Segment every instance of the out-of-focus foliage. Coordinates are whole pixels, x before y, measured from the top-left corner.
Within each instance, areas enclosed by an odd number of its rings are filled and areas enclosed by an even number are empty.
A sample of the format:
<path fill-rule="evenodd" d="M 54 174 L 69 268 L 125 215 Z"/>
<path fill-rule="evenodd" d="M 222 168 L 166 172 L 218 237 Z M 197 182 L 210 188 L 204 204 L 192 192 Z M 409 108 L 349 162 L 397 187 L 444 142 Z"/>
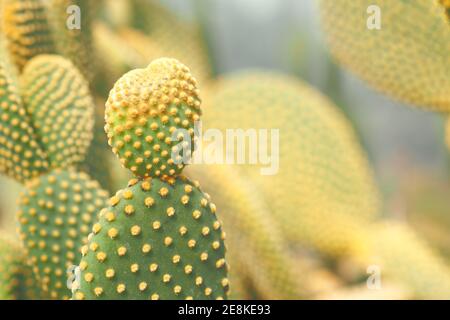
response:
<path fill-rule="evenodd" d="M 369 0 L 320 0 L 320 11 L 324 30 L 332 53 L 347 68 L 381 91 L 403 101 L 425 107 L 432 110 L 450 112 L 450 27 L 445 15 L 445 8 L 435 0 L 427 1 L 415 0 L 411 1 Z M 380 29 L 369 27 L 378 23 Z"/>

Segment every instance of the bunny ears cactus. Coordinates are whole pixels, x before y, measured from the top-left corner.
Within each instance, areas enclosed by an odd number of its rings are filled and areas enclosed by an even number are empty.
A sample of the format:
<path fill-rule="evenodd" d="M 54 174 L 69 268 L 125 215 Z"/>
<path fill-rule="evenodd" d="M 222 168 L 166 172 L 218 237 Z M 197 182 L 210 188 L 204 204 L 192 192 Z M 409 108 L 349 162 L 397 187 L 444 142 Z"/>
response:
<path fill-rule="evenodd" d="M 185 164 L 176 164 L 171 153 L 173 148 L 171 136 L 179 128 L 186 129 L 192 142 L 194 138 L 194 123 L 201 115 L 199 93 L 196 83 L 188 68 L 175 59 L 162 58 L 152 62 L 147 68 L 130 71 L 118 80 L 111 91 L 106 106 L 106 132 L 114 153 L 119 157 L 123 165 L 138 177 L 130 181 L 127 187 L 119 191 L 110 200 L 110 205 L 101 211 L 98 222 L 94 224 L 88 243 L 82 250 L 83 257 L 80 263 L 81 277 L 79 287 L 74 290 L 74 299 L 225 299 L 229 290 L 228 267 L 225 258 L 224 233 L 216 216 L 216 208 L 207 194 L 203 193 L 197 184 L 180 175 Z"/>
<path fill-rule="evenodd" d="M 178 163 L 171 157 L 173 152 L 178 150 L 172 150 L 172 135 L 179 127 L 188 130 L 193 140 L 194 132 L 194 122 L 198 120 L 201 114 L 199 94 L 196 81 L 191 74 L 188 68 L 174 59 L 163 58 L 153 61 L 146 69 L 136 69 L 127 73 L 118 80 L 111 91 L 106 106 L 106 124 L 105 129 L 108 136 L 108 141 L 113 151 L 119 158 L 123 166 L 129 169 L 138 177 L 172 177 L 181 173 L 184 163 Z"/>

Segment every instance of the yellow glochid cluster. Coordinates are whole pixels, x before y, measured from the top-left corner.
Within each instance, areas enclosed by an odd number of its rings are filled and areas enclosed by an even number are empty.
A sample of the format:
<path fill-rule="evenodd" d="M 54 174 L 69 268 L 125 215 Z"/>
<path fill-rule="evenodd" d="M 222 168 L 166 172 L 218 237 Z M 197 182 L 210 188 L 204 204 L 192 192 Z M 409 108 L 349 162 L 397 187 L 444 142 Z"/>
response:
<path fill-rule="evenodd" d="M 42 147 L 47 154 L 52 167 L 65 168 L 79 163 L 83 161 L 92 139 L 92 131 L 94 123 L 93 117 L 94 113 L 94 102 L 90 95 L 88 83 L 86 81 L 70 60 L 57 55 L 39 55 L 28 62 L 20 77 L 24 103 L 40 141 Z"/>
<path fill-rule="evenodd" d="M 188 68 L 175 59 L 161 58 L 150 63 L 147 68 L 132 70 L 120 78 L 110 92 L 106 105 L 105 128 L 108 138 L 108 142 L 124 167 L 130 169 L 133 174 L 139 177 L 168 177 L 177 175 L 181 172 L 194 147 L 194 124 L 201 115 L 199 93 L 195 79 L 191 74 Z"/>

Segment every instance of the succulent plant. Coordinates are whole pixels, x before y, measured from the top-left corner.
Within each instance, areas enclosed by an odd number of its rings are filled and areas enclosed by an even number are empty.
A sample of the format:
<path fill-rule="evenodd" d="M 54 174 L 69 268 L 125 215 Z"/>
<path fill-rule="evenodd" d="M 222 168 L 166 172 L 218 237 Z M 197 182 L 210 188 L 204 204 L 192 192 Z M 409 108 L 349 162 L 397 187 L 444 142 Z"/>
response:
<path fill-rule="evenodd" d="M 33 58 L 26 64 L 20 77 L 21 86 L 17 85 L 18 75 L 2 50 L 0 64 L 2 115 L 0 122 L 0 165 L 1 171 L 25 185 L 25 190 L 20 199 L 20 211 L 18 215 L 23 243 L 38 286 L 42 291 L 42 297 L 51 298 L 69 298 L 71 293 L 67 286 L 66 268 L 70 265 L 75 265 L 78 251 L 87 235 L 94 214 L 105 205 L 107 194 L 84 174 L 75 172 L 74 167 L 83 160 L 92 135 L 92 126 L 93 106 L 85 80 L 72 64 L 64 58 L 54 55 L 40 55 Z"/>
<path fill-rule="evenodd" d="M 414 298 L 425 299 L 446 299 L 450 298 L 450 269 L 445 261 L 425 242 L 416 235 L 414 231 L 402 223 L 392 222 L 383 222 L 373 225 L 370 233 L 373 251 L 372 263 L 380 267 L 382 281 L 390 279 L 400 284 L 414 294 Z"/>
<path fill-rule="evenodd" d="M 154 61 L 146 69 L 136 69 L 128 73 L 117 81 L 107 100 L 105 117 L 106 123 L 105 129 L 108 136 L 108 142 L 114 152 L 119 158 L 123 166 L 131 170 L 138 177 L 160 177 L 164 178 L 179 174 L 185 165 L 177 162 L 172 157 L 173 148 L 182 148 L 173 144 L 172 137 L 177 128 L 185 128 L 193 138 L 194 132 L 194 122 L 198 120 L 200 115 L 200 103 L 196 81 L 190 73 L 188 68 L 172 59 L 159 59 Z M 191 144 L 193 149 L 194 144 L 188 141 L 183 141 Z"/>
<path fill-rule="evenodd" d="M 273 162 L 279 157 L 279 170 L 272 175 L 262 175 L 260 169 L 268 164 L 248 164 L 236 165 L 237 174 L 251 181 L 269 205 L 273 217 L 290 243 L 311 246 L 325 255 L 337 257 L 347 255 L 351 251 L 363 251 L 364 241 L 354 241 L 360 222 L 371 221 L 380 215 L 379 194 L 368 162 L 349 124 L 340 112 L 330 102 L 304 83 L 294 78 L 260 71 L 251 71 L 227 76 L 220 79 L 207 90 L 205 104 L 209 106 L 205 111 L 203 124 L 204 130 L 211 128 L 220 130 L 225 134 L 225 130 L 229 128 L 254 129 L 279 129 L 279 154 L 273 154 Z M 270 149 L 270 132 L 263 141 L 257 140 L 256 145 L 261 146 L 266 141 Z M 250 144 L 246 140 L 246 156 L 250 151 Z M 218 165 L 207 164 L 213 171 Z M 231 140 L 236 151 L 236 143 Z"/>
<path fill-rule="evenodd" d="M 162 58 L 151 62 L 147 68 L 132 70 L 119 79 L 110 93 L 106 106 L 105 129 L 114 152 L 122 159 L 121 163 L 138 177 L 131 180 L 126 188 L 119 191 L 110 200 L 110 206 L 102 210 L 98 222 L 94 224 L 88 243 L 82 250 L 83 256 L 79 265 L 81 272 L 80 286 L 74 290 L 74 299 L 223 299 L 227 297 L 229 282 L 227 276 L 228 266 L 225 260 L 224 232 L 215 214 L 216 208 L 207 195 L 201 191 L 198 184 L 180 175 L 182 167 L 172 166 L 170 154 L 164 155 L 165 150 L 170 151 L 171 145 L 170 135 L 178 129 L 191 129 L 192 121 L 200 116 L 200 104 L 196 82 L 188 68 L 174 59 Z"/>
<path fill-rule="evenodd" d="M 106 205 L 107 193 L 101 189 L 98 183 L 90 178 L 85 174 L 70 170 L 54 169 L 49 173 L 28 182 L 25 190 L 19 199 L 20 209 L 17 215 L 20 225 L 20 234 L 26 250 L 27 256 L 30 260 L 36 277 L 42 289 L 44 295 L 52 299 L 69 299 L 72 293 L 67 284 L 69 267 L 74 266 L 78 263 L 81 248 L 87 241 L 87 237 L 91 230 L 91 226 L 96 219 L 98 211 Z"/>
<path fill-rule="evenodd" d="M 21 89 L 23 93 L 23 100 L 42 147 L 46 153 L 52 167 L 61 168 L 69 167 L 78 164 L 83 161 L 92 139 L 94 104 L 89 91 L 88 84 L 78 70 L 69 60 L 57 55 L 39 55 L 28 62 L 21 75 Z"/>
<path fill-rule="evenodd" d="M 83 73 L 83 75 L 90 83 L 93 79 L 97 62 L 92 45 L 92 22 L 98 6 L 99 1 L 81 0 L 51 0 L 47 2 L 47 8 L 49 23 L 57 52 L 66 58 L 72 61 L 75 66 Z M 79 8 L 80 17 L 76 17 L 74 14 L 79 12 L 69 10 L 72 8 Z M 68 21 L 74 24 L 68 26 Z M 73 17 L 68 17 L 70 13 Z"/>
<path fill-rule="evenodd" d="M 39 292 L 31 268 L 27 263 L 27 259 L 23 250 L 17 242 L 10 237 L 4 235 L 3 231 L 0 240 L 0 300 L 18 300 L 39 299 Z"/>
<path fill-rule="evenodd" d="M 102 210 L 99 221 L 94 225 L 89 244 L 83 248 L 84 256 L 80 264 L 82 275 L 80 290 L 76 292 L 75 298 L 100 299 L 192 299 L 225 298 L 228 287 L 227 268 L 224 258 L 224 234 L 221 230 L 221 225 L 215 215 L 215 207 L 196 184 L 184 178 L 179 177 L 164 181 L 157 179 L 131 180 L 128 187 L 118 192 L 110 201 L 110 206 Z"/>
<path fill-rule="evenodd" d="M 0 47 L 0 99 L 1 107 L 0 132 L 0 172 L 20 182 L 33 178 L 46 171 L 49 165 L 45 154 L 38 142 L 35 130 L 31 124 L 29 116 L 24 106 L 20 95 L 16 72 L 13 65 L 11 64 L 3 47 Z M 4 45 L 2 41 L 0 45 Z"/>
<path fill-rule="evenodd" d="M 4 33 L 8 40 L 8 49 L 15 63 L 21 71 L 28 60 L 37 55 L 45 53 L 54 53 L 55 49 L 48 23 L 44 2 L 40 0 L 4 0 L 2 3 L 2 20 Z"/>
<path fill-rule="evenodd" d="M 227 245 L 229 249 L 227 259 L 232 267 L 230 271 L 230 278 L 233 284 L 233 289 L 231 293 L 236 298 L 242 298 L 245 293 L 244 289 L 235 291 L 234 279 L 245 279 L 247 286 L 252 286 L 251 297 L 262 299 L 297 299 L 311 296 L 314 290 L 310 282 L 313 278 L 313 268 L 308 268 L 303 261 L 294 259 L 288 244 L 281 233 L 267 203 L 261 196 L 256 186 L 249 181 L 241 178 L 235 170 L 222 166 L 194 165 L 186 168 L 187 175 L 201 178 L 202 184 L 210 193 L 213 199 L 217 199 L 216 204 L 221 210 L 221 218 L 227 231 Z M 303 276 L 308 273 L 308 277 Z"/>
<path fill-rule="evenodd" d="M 450 65 L 449 61 L 450 43 L 450 27 L 445 15 L 445 9 L 437 0 L 429 1 L 413 0 L 409 1 L 371 0 L 356 1 L 350 0 L 320 0 L 320 10 L 323 28 L 331 51 L 338 61 L 357 75 L 379 90 L 402 101 L 425 107 L 432 110 L 445 112 L 450 110 Z M 367 12 L 369 7 L 374 5 L 379 7 L 381 11 L 381 30 L 372 30 L 367 27 L 367 20 L 371 17 Z M 444 0 L 440 2 L 448 7 L 448 1 Z"/>

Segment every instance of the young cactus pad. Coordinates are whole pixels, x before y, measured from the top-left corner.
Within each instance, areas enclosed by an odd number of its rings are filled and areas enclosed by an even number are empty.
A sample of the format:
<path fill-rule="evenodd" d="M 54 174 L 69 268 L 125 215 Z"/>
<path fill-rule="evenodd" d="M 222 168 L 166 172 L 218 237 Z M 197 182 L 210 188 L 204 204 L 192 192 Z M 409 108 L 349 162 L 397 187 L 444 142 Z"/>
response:
<path fill-rule="evenodd" d="M 82 162 L 92 139 L 92 135 L 94 111 L 94 102 L 90 95 L 88 84 L 81 74 L 69 60 L 57 55 L 39 55 L 27 63 L 20 78 L 25 106 L 38 135 L 42 147 L 46 152 L 52 167 L 63 168 Z"/>
<path fill-rule="evenodd" d="M 82 250 L 83 257 L 79 266 L 81 270 L 80 288 L 74 292 L 74 299 L 217 299 L 226 298 L 228 290 L 227 267 L 225 260 L 224 234 L 215 214 L 216 208 L 207 195 L 200 190 L 198 185 L 183 177 L 177 177 L 164 181 L 157 179 L 131 180 L 128 187 L 118 192 L 110 201 L 110 206 L 101 211 L 99 222 L 93 225 L 93 233 L 89 238 L 89 242 Z"/>
<path fill-rule="evenodd" d="M 56 169 L 50 173 L 33 180 L 26 185 L 26 189 L 19 199 L 20 210 L 18 214 L 18 219 L 20 223 L 20 235 L 32 264 L 34 273 L 40 283 L 43 293 L 53 299 L 65 299 L 70 298 L 71 292 L 67 285 L 68 277 L 68 268 L 79 263 L 80 248 L 85 244 L 93 222 L 96 218 L 96 213 L 105 206 L 107 199 L 107 193 L 100 189 L 98 183 L 90 179 L 86 174 Z"/>
<path fill-rule="evenodd" d="M 331 51 L 338 61 L 357 75 L 379 90 L 402 101 L 414 104 L 438 111 L 450 111 L 450 27 L 445 12 L 445 8 L 436 0 L 416 0 L 402 1 L 380 0 L 319 0 L 322 24 Z M 448 4 L 448 0 L 442 0 L 442 4 Z"/>
<path fill-rule="evenodd" d="M 0 149 L 0 172 L 20 182 L 33 178 L 46 171 L 48 167 L 46 156 L 36 140 L 35 132 L 30 124 L 30 120 L 18 91 L 18 85 L 16 85 L 14 67 L 8 61 L 5 51 L 0 47 Z"/>
<path fill-rule="evenodd" d="M 40 0 L 2 0 L 2 21 L 5 34 L 8 40 L 8 48 L 14 61 L 20 70 L 22 69 L 28 60 L 37 55 L 44 53 L 54 53 L 54 49 L 53 42 L 48 24 L 44 2 Z"/>
<path fill-rule="evenodd" d="M 108 142 L 114 152 L 119 158 L 123 166 L 129 169 L 138 177 L 165 177 L 178 175 L 184 167 L 184 162 L 181 153 L 186 149 L 178 140 L 172 141 L 172 134 L 181 133 L 176 129 L 184 129 L 188 132 L 190 141 L 183 141 L 183 143 L 190 143 L 191 148 L 187 151 L 193 151 L 194 122 L 198 120 L 201 112 L 200 107 L 199 92 L 194 78 L 187 67 L 175 59 L 163 58 L 152 61 L 146 69 L 136 69 L 127 73 L 117 81 L 110 93 L 106 105 L 106 124 L 105 128 L 108 138 Z M 172 152 L 177 153 L 177 157 L 173 159 Z M 186 158 L 190 154 L 184 154 Z M 185 134 L 181 136 L 183 140 Z"/>

